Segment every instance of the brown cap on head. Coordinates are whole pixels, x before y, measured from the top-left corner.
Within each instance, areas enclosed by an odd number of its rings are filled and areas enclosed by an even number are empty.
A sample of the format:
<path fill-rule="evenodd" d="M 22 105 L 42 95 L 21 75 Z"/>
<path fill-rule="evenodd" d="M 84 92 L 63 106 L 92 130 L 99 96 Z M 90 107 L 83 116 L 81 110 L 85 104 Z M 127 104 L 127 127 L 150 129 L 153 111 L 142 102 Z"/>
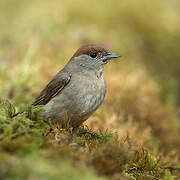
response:
<path fill-rule="evenodd" d="M 79 56 L 83 54 L 85 54 L 89 55 L 91 53 L 96 53 L 96 54 L 100 52 L 105 52 L 109 53 L 107 52 L 109 51 L 104 48 L 100 46 L 98 46 L 94 44 L 86 44 L 88 45 L 81 46 L 75 53 L 72 57 L 71 59 L 75 57 Z"/>

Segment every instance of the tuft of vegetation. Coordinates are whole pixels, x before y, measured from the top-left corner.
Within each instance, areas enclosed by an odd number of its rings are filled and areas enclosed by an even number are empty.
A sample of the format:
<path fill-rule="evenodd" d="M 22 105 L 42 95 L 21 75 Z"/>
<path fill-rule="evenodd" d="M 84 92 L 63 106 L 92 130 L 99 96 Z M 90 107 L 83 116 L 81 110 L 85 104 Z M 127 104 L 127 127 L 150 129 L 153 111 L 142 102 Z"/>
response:
<path fill-rule="evenodd" d="M 118 179 L 124 178 L 125 179 L 174 179 L 169 170 L 161 166 L 162 162 L 146 150 L 142 150 L 138 147 L 133 145 L 130 138 L 123 139 L 119 139 L 118 135 L 107 131 L 103 131 L 95 132 L 87 127 L 81 127 L 72 133 L 72 129 L 63 129 L 58 125 L 47 125 L 40 116 L 40 108 L 34 108 L 29 106 L 25 112 L 12 119 L 11 117 L 15 112 L 15 108 L 11 103 L 6 100 L 1 100 L 1 118 L 0 135 L 1 139 L 0 146 L 1 155 L 0 164 L 0 169 L 1 178 L 3 179 L 15 177 L 15 179 L 26 179 L 30 178 L 47 179 L 57 179 L 61 177 L 64 179 L 75 179 L 79 177 L 86 179 L 94 178 L 95 179 L 113 178 Z M 95 177 L 95 172 L 98 173 L 96 174 L 102 177 Z M 83 169 L 83 173 L 77 169 Z"/>

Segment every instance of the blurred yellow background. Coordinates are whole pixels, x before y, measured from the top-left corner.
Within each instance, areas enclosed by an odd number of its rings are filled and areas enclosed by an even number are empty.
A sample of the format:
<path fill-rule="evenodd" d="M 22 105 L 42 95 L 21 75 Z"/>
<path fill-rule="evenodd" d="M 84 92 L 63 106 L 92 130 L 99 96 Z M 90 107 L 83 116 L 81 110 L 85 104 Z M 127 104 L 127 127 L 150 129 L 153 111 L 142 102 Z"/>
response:
<path fill-rule="evenodd" d="M 60 1 L 56 0 L 52 1 L 33 0 L 28 2 L 24 0 L 8 0 L 0 2 L 0 53 L 1 63 L 8 63 L 10 67 L 14 62 L 19 63 L 28 59 L 32 69 L 37 68 L 35 67 L 38 62 L 43 64 L 48 63 L 57 65 L 52 67 L 46 67 L 46 71 L 51 71 L 53 67 L 55 72 L 59 69 L 61 65 L 63 66 L 78 47 L 87 43 L 92 43 L 105 45 L 114 51 L 123 54 L 122 62 L 114 63 L 108 66 L 114 66 L 121 69 L 127 68 L 131 71 L 138 71 L 141 69 L 150 72 L 152 77 L 159 81 L 164 89 L 162 96 L 163 100 L 170 101 L 175 103 L 180 101 L 178 90 L 180 89 L 178 81 L 180 76 L 179 45 L 180 47 L 180 25 L 179 21 L 180 9 L 180 2 L 177 0 L 170 1 L 166 0 L 148 1 L 141 0 L 137 1 L 124 0 L 120 1 L 112 0 L 97 1 L 93 0 L 89 2 L 80 0 L 74 1 Z"/>

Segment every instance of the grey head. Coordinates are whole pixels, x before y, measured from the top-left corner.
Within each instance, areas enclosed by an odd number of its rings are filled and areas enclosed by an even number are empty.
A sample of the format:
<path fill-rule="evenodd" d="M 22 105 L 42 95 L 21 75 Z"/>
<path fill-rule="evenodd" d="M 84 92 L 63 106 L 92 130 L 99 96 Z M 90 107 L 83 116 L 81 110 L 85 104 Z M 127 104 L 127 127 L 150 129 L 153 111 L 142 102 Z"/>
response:
<path fill-rule="evenodd" d="M 67 65 L 69 66 L 70 65 L 72 69 L 72 66 L 75 66 L 81 69 L 84 68 L 82 69 L 98 70 L 103 69 L 104 65 L 108 63 L 110 59 L 118 58 L 121 56 L 120 54 L 112 53 L 103 47 L 93 44 L 88 44 L 79 48 L 72 57 Z"/>

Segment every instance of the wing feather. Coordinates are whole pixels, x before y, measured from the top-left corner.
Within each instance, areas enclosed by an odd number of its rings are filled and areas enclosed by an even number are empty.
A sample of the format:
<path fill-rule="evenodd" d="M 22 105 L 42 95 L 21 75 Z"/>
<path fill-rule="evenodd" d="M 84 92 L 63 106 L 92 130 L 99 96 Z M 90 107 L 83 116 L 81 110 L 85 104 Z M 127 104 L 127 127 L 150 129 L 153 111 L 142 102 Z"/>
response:
<path fill-rule="evenodd" d="M 49 82 L 49 84 L 43 89 L 45 90 L 42 90 L 39 96 L 38 96 L 33 104 L 35 106 L 40 105 L 44 105 L 48 103 L 52 98 L 59 94 L 70 81 L 71 77 L 72 76 L 68 73 L 61 72 L 57 74 L 53 80 Z"/>

